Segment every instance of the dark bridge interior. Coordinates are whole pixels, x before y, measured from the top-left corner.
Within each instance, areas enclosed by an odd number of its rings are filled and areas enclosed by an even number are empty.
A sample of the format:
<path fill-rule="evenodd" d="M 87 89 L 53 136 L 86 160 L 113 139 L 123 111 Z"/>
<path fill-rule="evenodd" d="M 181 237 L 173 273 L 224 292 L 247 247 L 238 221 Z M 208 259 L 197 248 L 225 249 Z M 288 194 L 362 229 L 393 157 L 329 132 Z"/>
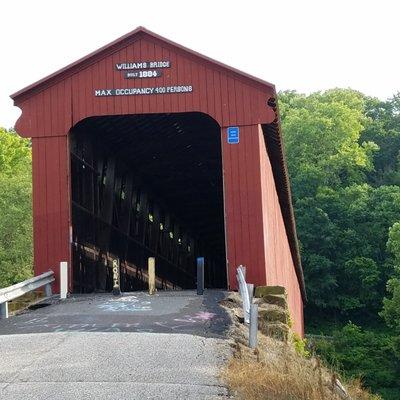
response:
<path fill-rule="evenodd" d="M 72 201 L 74 292 L 112 291 L 112 259 L 119 258 L 121 268 L 121 291 L 141 290 L 147 288 L 147 257 L 156 257 L 157 287 L 167 289 L 194 288 L 196 284 L 196 257 L 205 257 L 205 277 L 206 287 L 227 287 L 226 269 L 220 129 L 217 123 L 207 115 L 199 113 L 184 113 L 180 114 L 155 114 L 120 116 L 92 117 L 79 122 L 71 131 L 70 137 Z"/>

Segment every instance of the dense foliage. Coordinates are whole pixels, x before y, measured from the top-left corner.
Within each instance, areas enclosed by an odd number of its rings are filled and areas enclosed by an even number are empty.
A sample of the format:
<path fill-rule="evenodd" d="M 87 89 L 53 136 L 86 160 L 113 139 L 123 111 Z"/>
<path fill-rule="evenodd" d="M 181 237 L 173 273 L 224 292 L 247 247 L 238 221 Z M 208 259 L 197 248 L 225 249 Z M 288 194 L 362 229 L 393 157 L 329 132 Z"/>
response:
<path fill-rule="evenodd" d="M 308 331 L 333 335 L 329 341 L 319 343 L 318 350 L 330 362 L 351 376 L 361 376 L 367 385 L 389 399 L 400 399 L 400 327 L 400 186 L 400 96 L 395 96 L 386 102 L 372 99 L 352 90 L 335 89 L 307 96 L 292 92 L 280 93 L 280 105 L 289 172 L 292 182 L 295 210 L 308 296 L 306 314 Z"/>
<path fill-rule="evenodd" d="M 31 151 L 29 141 L 20 138 L 13 132 L 0 128 L 0 287 L 7 286 L 28 278 L 32 273 L 32 247 L 31 194 L 32 188 L 31 179 Z"/>

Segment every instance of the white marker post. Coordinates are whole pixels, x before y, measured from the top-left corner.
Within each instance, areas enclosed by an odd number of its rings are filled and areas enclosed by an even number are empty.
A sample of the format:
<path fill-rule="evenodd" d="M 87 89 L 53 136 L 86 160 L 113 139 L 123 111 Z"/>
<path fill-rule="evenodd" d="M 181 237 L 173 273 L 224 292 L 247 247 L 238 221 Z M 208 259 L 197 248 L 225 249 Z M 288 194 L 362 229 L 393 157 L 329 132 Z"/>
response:
<path fill-rule="evenodd" d="M 148 260 L 148 278 L 149 290 L 149 294 L 152 295 L 156 292 L 155 277 L 155 258 L 153 257 L 149 257 Z"/>
<path fill-rule="evenodd" d="M 66 299 L 68 290 L 68 263 L 64 261 L 65 262 L 60 262 L 60 299 Z"/>

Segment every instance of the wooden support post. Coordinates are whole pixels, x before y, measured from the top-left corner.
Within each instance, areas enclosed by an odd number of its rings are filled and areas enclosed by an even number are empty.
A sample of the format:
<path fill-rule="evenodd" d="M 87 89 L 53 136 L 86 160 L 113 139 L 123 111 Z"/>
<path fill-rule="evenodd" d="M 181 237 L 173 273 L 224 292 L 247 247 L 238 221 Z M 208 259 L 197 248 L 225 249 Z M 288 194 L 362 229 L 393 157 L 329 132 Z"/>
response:
<path fill-rule="evenodd" d="M 132 212 L 132 208 L 133 196 L 136 194 L 134 190 L 133 185 L 134 178 L 133 174 L 131 174 L 127 176 L 126 189 L 126 196 L 127 212 L 127 216 L 124 220 L 124 231 L 129 237 L 130 235 L 130 231 Z"/>
<path fill-rule="evenodd" d="M 197 260 L 197 295 L 203 295 L 204 289 L 204 257 L 198 257 Z"/>
<path fill-rule="evenodd" d="M 5 302 L 0 304 L 0 319 L 5 319 L 9 317 L 8 308 L 8 302 Z"/>
<path fill-rule="evenodd" d="M 164 255 L 169 261 L 170 259 L 170 254 L 171 242 L 169 236 L 170 229 L 171 225 L 171 221 L 170 216 L 167 212 L 165 216 L 164 233 L 165 240 L 164 243 Z"/>
<path fill-rule="evenodd" d="M 122 177 L 120 172 L 116 168 L 115 173 L 114 179 L 113 198 L 113 207 L 111 221 L 111 225 L 118 227 L 121 230 L 123 230 L 121 226 L 121 221 L 123 224 L 121 213 L 121 199 L 120 199 L 122 183 Z"/>
<path fill-rule="evenodd" d="M 178 263 L 178 257 L 179 251 L 178 247 L 179 229 L 178 222 L 175 218 L 174 222 L 174 226 L 173 235 L 174 236 L 173 241 L 173 255 L 172 262 L 175 266 L 175 278 L 176 284 L 177 282 L 179 287 L 180 286 L 178 282 L 179 277 L 179 275 L 178 271 L 176 267 Z"/>
<path fill-rule="evenodd" d="M 102 211 L 101 216 L 108 224 L 112 224 L 113 211 L 114 207 L 114 203 L 115 173 L 115 166 L 116 162 L 114 157 L 107 159 L 107 166 L 105 186 L 103 192 L 103 203 L 104 205 Z"/>
<path fill-rule="evenodd" d="M 115 157 L 111 157 L 106 160 L 103 160 L 107 165 L 105 176 L 101 175 L 101 179 L 105 179 L 105 185 L 102 191 L 102 198 L 98 200 L 103 204 L 99 215 L 102 220 L 107 224 L 104 228 L 100 230 L 100 234 L 98 240 L 98 244 L 102 251 L 106 252 L 110 251 L 110 241 L 112 229 L 111 228 L 113 220 L 113 214 L 115 198 L 114 192 L 115 184 L 115 178 L 116 162 Z"/>
<path fill-rule="evenodd" d="M 121 294 L 120 285 L 120 264 L 118 259 L 114 259 L 112 263 L 113 281 L 113 289 L 112 293 L 116 296 Z"/>
<path fill-rule="evenodd" d="M 148 222 L 148 196 L 146 192 L 142 191 L 141 192 L 140 197 L 140 201 L 139 222 L 139 232 L 140 240 L 142 244 L 145 244 L 146 230 Z"/>
<path fill-rule="evenodd" d="M 152 248 L 156 254 L 159 254 L 159 239 L 161 234 L 160 227 L 160 221 L 161 223 L 160 216 L 160 210 L 157 204 L 155 203 L 153 207 L 153 237 L 151 249 Z"/>
<path fill-rule="evenodd" d="M 153 257 L 149 257 L 148 260 L 148 280 L 149 290 L 149 294 L 152 295 L 154 294 L 156 290 L 155 281 L 155 258 Z"/>

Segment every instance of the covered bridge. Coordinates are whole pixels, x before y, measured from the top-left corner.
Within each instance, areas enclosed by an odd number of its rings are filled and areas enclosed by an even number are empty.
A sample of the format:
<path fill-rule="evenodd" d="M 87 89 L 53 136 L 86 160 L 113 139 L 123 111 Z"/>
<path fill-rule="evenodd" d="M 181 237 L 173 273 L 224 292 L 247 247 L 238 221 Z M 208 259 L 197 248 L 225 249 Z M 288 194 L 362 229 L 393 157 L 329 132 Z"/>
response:
<path fill-rule="evenodd" d="M 146 281 L 147 257 L 156 257 L 157 285 L 161 288 L 192 288 L 195 284 L 195 260 L 199 255 L 206 258 L 206 287 L 236 288 L 235 268 L 241 264 L 246 266 L 248 281 L 260 285 L 281 285 L 286 287 L 296 331 L 302 333 L 305 290 L 296 234 L 287 169 L 285 162 L 274 86 L 195 52 L 140 27 L 126 35 L 47 77 L 15 93 L 11 97 L 22 112 L 15 129 L 21 136 L 32 138 L 33 168 L 34 267 L 37 275 L 67 260 L 69 267 L 71 292 L 111 291 L 111 262 L 114 257 L 120 259 L 122 291 L 142 289 Z"/>

